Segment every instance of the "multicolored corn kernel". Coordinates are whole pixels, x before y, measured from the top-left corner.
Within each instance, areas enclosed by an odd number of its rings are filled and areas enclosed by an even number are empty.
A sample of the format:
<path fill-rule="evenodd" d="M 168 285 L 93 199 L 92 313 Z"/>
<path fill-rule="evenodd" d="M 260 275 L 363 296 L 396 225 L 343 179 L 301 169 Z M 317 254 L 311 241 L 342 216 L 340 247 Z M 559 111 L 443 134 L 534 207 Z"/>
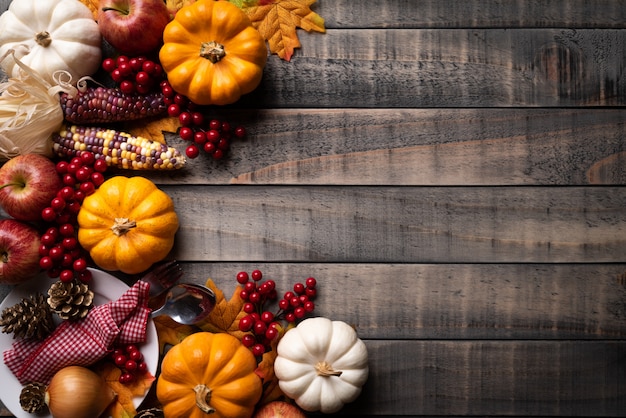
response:
<path fill-rule="evenodd" d="M 83 151 L 90 151 L 98 158 L 103 158 L 109 166 L 123 169 L 142 170 L 165 170 L 180 169 L 185 165 L 186 159 L 177 149 L 153 140 L 108 128 L 77 125 L 67 125 L 52 136 L 53 150 L 59 156 L 72 158 Z"/>
<path fill-rule="evenodd" d="M 138 93 L 130 94 L 123 93 L 119 88 L 88 87 L 83 91 L 79 91 L 75 96 L 63 92 L 60 96 L 60 102 L 66 122 L 76 124 L 88 124 L 129 121 L 143 118 L 163 115 L 167 113 L 167 106 L 162 92 L 155 92 L 143 95 Z"/>

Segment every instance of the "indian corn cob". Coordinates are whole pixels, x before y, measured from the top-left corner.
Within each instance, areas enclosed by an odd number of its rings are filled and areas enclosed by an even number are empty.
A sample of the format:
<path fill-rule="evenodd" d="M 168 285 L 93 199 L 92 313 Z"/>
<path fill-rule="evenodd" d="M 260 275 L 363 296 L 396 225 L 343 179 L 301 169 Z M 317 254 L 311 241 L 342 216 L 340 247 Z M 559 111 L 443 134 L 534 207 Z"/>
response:
<path fill-rule="evenodd" d="M 138 93 L 128 94 L 122 92 L 119 88 L 88 87 L 83 91 L 79 91 L 74 96 L 64 92 L 59 97 L 65 120 L 70 123 L 77 124 L 88 124 L 129 121 L 147 117 L 164 115 L 167 111 L 164 96 L 160 91 L 143 95 Z"/>
<path fill-rule="evenodd" d="M 108 166 L 125 169 L 142 170 L 152 169 L 156 170 L 179 169 L 185 165 L 186 159 L 177 149 L 141 136 L 133 136 L 127 133 L 108 128 L 77 125 L 68 125 L 52 135 L 53 150 L 57 155 L 71 158 L 85 151 L 92 152 L 96 158 L 104 158 Z"/>

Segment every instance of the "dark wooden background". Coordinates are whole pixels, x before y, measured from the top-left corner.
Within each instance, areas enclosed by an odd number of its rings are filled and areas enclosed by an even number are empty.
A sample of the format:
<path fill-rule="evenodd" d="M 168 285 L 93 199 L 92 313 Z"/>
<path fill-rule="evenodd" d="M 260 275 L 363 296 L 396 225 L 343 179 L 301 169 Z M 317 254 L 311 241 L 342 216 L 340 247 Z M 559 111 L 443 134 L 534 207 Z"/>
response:
<path fill-rule="evenodd" d="M 234 143 L 229 159 L 218 163 L 204 157 L 193 160 L 183 172 L 149 174 L 174 200 L 182 224 L 172 256 L 182 261 L 188 278 L 202 283 L 210 276 L 229 295 L 238 271 L 258 268 L 284 288 L 311 275 L 318 279 L 320 290 L 317 314 L 353 324 L 369 348 L 371 375 L 359 400 L 343 409 L 342 414 L 392 416 L 625 416 L 626 405 L 626 0 L 463 0 L 319 0 L 312 8 L 326 19 L 327 34 L 298 32 L 302 45 L 290 63 L 271 56 L 260 88 L 235 106 L 216 110 L 217 114 L 248 127 L 249 139 Z M 182 147 L 182 142 L 170 136 L 170 144 Z"/>

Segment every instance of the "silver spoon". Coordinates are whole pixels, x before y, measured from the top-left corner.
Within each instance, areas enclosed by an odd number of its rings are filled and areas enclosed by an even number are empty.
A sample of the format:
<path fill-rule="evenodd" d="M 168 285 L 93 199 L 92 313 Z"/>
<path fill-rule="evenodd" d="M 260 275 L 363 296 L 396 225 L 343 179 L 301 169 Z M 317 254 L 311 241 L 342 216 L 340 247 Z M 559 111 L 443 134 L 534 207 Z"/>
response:
<path fill-rule="evenodd" d="M 214 292 L 205 286 L 187 283 L 180 283 L 169 288 L 165 294 L 165 300 L 162 306 L 153 310 L 151 316 L 154 317 L 162 315 L 167 315 L 177 322 L 184 325 L 192 325 L 206 318 L 211 312 L 215 306 L 216 300 Z"/>

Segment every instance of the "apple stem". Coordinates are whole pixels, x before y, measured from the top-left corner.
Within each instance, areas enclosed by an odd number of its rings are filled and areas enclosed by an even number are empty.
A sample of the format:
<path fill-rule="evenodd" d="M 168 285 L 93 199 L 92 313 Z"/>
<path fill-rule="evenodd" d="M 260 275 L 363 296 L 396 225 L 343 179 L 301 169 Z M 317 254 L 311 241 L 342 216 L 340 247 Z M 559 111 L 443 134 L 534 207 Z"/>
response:
<path fill-rule="evenodd" d="M 120 13 L 125 15 L 129 15 L 130 11 L 131 10 L 123 10 L 113 7 L 103 7 L 102 10 L 103 12 L 112 11 L 116 11 Z"/>
<path fill-rule="evenodd" d="M 0 189 L 2 189 L 6 187 L 13 186 L 24 187 L 27 185 L 23 182 L 13 182 L 11 183 L 7 183 L 3 185 L 0 185 Z"/>

